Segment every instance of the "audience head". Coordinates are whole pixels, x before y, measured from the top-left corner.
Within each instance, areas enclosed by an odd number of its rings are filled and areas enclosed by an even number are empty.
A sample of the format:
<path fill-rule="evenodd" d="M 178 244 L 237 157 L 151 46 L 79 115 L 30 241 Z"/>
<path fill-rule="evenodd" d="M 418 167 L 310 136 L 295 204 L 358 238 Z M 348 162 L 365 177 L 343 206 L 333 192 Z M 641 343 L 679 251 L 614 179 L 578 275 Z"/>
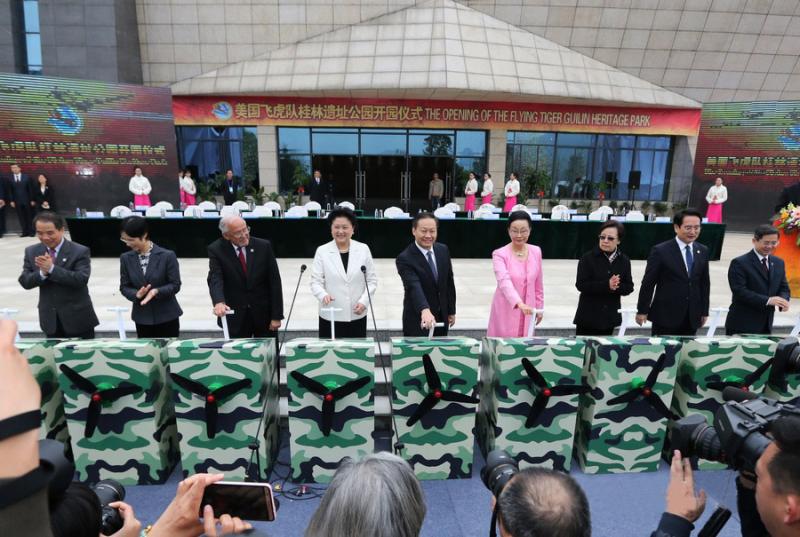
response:
<path fill-rule="evenodd" d="M 220 219 L 219 228 L 224 238 L 233 244 L 238 247 L 246 247 L 249 243 L 250 236 L 249 234 L 250 230 L 246 223 L 241 217 L 235 216 L 227 216 Z"/>
<path fill-rule="evenodd" d="M 21 173 L 21 168 L 19 164 L 17 163 L 12 163 L 10 166 L 10 167 L 12 174 L 17 174 Z"/>
<path fill-rule="evenodd" d="M 429 212 L 420 212 L 413 217 L 412 224 L 412 233 L 418 245 L 425 249 L 430 249 L 437 240 L 439 219 Z"/>
<path fill-rule="evenodd" d="M 139 166 L 135 166 L 133 171 L 135 176 L 139 176 L 143 175 L 143 172 L 141 167 Z"/>
<path fill-rule="evenodd" d="M 509 216 L 507 224 L 507 228 L 510 240 L 514 244 L 519 245 L 527 243 L 531 232 L 531 217 L 527 211 L 514 211 Z"/>
<path fill-rule="evenodd" d="M 591 531 L 589 505 L 585 494 L 575 480 L 568 475 L 548 469 L 533 467 L 521 471 L 510 480 L 496 500 L 496 507 L 502 537 L 545 537 L 549 536 L 568 537 L 590 537 Z"/>
<path fill-rule="evenodd" d="M 598 236 L 600 249 L 605 252 L 612 252 L 619 246 L 624 235 L 624 225 L 615 220 L 608 220 L 601 225 Z"/>
<path fill-rule="evenodd" d="M 337 243 L 343 245 L 349 243 L 355 230 L 357 219 L 355 214 L 349 209 L 345 207 L 341 207 L 335 209 L 328 214 L 327 220 L 331 227 L 331 232 L 332 236 Z"/>
<path fill-rule="evenodd" d="M 352 537 L 415 537 L 419 535 L 426 511 L 422 489 L 410 466 L 398 456 L 383 451 L 367 456 L 359 462 L 353 462 L 349 459 L 343 460 L 327 490 L 305 533 L 305 537 L 339 537 L 345 535 Z"/>
<path fill-rule="evenodd" d="M 99 537 L 101 530 L 101 504 L 96 494 L 85 484 L 73 482 L 61 494 L 50 498 L 50 521 L 53 537 Z"/>
<path fill-rule="evenodd" d="M 125 244 L 134 251 L 142 253 L 147 250 L 149 243 L 149 232 L 147 220 L 140 216 L 129 216 L 122 220 L 121 226 L 120 239 Z"/>
<path fill-rule="evenodd" d="M 699 237 L 701 228 L 702 215 L 699 211 L 689 208 L 680 211 L 673 216 L 673 223 L 675 232 L 678 239 L 685 243 L 692 243 Z"/>
<path fill-rule="evenodd" d="M 755 496 L 759 515 L 771 537 L 779 537 L 800 534 L 800 418 L 792 417 L 784 417 L 776 420 L 771 424 L 770 431 L 774 440 L 761 455 L 756 466 L 757 479 Z"/>
<path fill-rule="evenodd" d="M 49 248 L 54 249 L 60 244 L 64 236 L 65 230 L 65 222 L 63 217 L 53 212 L 48 211 L 44 211 L 37 214 L 33 221 L 37 236 L 42 243 Z"/>
<path fill-rule="evenodd" d="M 752 241 L 755 250 L 762 256 L 768 256 L 772 254 L 779 244 L 779 231 L 773 226 L 766 224 L 761 224 L 754 231 L 754 235 Z"/>

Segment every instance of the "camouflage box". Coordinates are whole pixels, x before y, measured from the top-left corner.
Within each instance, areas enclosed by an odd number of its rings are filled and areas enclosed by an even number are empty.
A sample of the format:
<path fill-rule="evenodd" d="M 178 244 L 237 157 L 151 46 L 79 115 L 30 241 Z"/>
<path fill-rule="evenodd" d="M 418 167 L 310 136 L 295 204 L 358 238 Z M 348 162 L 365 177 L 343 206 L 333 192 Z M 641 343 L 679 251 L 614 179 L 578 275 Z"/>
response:
<path fill-rule="evenodd" d="M 653 471 L 657 470 L 664 441 L 681 345 L 679 340 L 668 338 L 616 337 L 587 338 L 587 360 L 583 374 L 590 391 L 582 395 L 575 450 L 578 461 L 583 471 L 590 474 Z"/>
<path fill-rule="evenodd" d="M 484 456 L 493 449 L 504 449 L 516 459 L 521 468 L 539 466 L 570 471 L 580 392 L 585 391 L 581 383 L 585 352 L 584 340 L 553 338 L 520 339 L 485 338 L 481 358 L 480 406 L 477 420 L 477 433 L 479 446 Z"/>
<path fill-rule="evenodd" d="M 259 441 L 258 460 L 253 459 L 251 471 L 255 476 L 255 466 L 260 465 L 259 479 L 267 480 L 279 446 L 278 425 L 279 418 L 277 364 L 274 339 L 241 339 L 224 341 L 212 339 L 192 339 L 172 342 L 167 349 L 175 400 L 175 409 L 180 445 L 182 467 L 184 476 L 207 472 L 224 472 L 227 480 L 244 480 L 253 451 L 249 448 L 259 426 L 266 396 L 266 412 Z"/>
<path fill-rule="evenodd" d="M 402 455 L 412 466 L 419 479 L 471 478 L 473 461 L 475 417 L 478 398 L 469 397 L 477 391 L 477 375 L 481 346 L 479 341 L 471 338 L 447 337 L 429 339 L 428 338 L 392 338 L 393 396 L 399 439 L 405 446 Z M 426 360 L 438 378 L 441 387 L 430 386 L 425 364 Z M 428 408 L 426 400 L 432 403 Z"/>
<path fill-rule="evenodd" d="M 711 337 L 681 338 L 683 345 L 681 350 L 676 383 L 671 409 L 676 415 L 683 417 L 692 414 L 702 414 L 711 424 L 718 407 L 723 404 L 722 389 L 728 385 L 742 386 L 747 384 L 750 390 L 758 392 L 764 387 L 768 374 L 768 362 L 773 356 L 777 343 L 768 339 L 751 337 L 746 338 L 720 336 Z M 701 469 L 717 469 L 726 468 L 724 464 L 701 460 L 697 463 Z M 667 441 L 664 448 L 665 458 L 671 459 L 671 447 Z"/>
<path fill-rule="evenodd" d="M 58 382 L 58 371 L 56 366 L 53 348 L 60 340 L 34 339 L 20 339 L 15 345 L 27 360 L 33 375 L 40 387 L 41 397 L 42 425 L 40 431 L 40 439 L 53 439 L 64 443 L 69 450 L 70 438 L 64 411 L 63 393 Z"/>
<path fill-rule="evenodd" d="M 170 385 L 167 381 L 166 354 L 161 340 L 134 339 L 125 341 L 113 340 L 87 340 L 63 342 L 55 346 L 55 361 L 59 369 L 59 383 L 64 395 L 64 406 L 76 468 L 80 480 L 94 482 L 108 478 L 130 485 L 163 483 L 171 473 L 178 458 L 178 448 Z"/>
<path fill-rule="evenodd" d="M 785 403 L 796 405 L 800 405 L 800 373 L 787 373 L 785 377 L 785 387 L 771 383 L 768 377 L 762 392 L 763 396 Z M 777 349 L 777 344 L 785 339 L 789 338 L 789 336 L 759 336 L 774 342 Z M 748 336 L 751 337 L 760 337 L 758 336 Z"/>
<path fill-rule="evenodd" d="M 375 359 L 373 339 L 318 340 L 301 338 L 287 342 L 285 346 L 291 462 L 291 480 L 298 482 L 329 482 L 344 456 L 357 460 L 374 451 L 373 433 L 375 429 L 373 392 Z"/>

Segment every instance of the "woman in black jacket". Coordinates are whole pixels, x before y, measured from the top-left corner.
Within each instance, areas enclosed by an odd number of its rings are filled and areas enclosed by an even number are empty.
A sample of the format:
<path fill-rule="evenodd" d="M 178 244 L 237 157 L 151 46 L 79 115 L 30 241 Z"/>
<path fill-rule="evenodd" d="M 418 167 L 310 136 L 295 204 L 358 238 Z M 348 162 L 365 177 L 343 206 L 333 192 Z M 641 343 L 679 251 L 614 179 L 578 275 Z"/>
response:
<path fill-rule="evenodd" d="M 573 323 L 576 325 L 576 335 L 612 335 L 614 327 L 621 324 L 621 316 L 619 312 L 621 301 L 620 297 L 631 294 L 634 289 L 631 273 L 630 259 L 620 251 L 619 246 L 624 233 L 624 226 L 616 220 L 606 221 L 601 227 L 599 234 L 599 245 L 582 256 L 578 264 L 576 286 L 580 293 L 579 303 Z"/>
<path fill-rule="evenodd" d="M 44 173 L 38 175 L 37 183 L 32 187 L 33 195 L 33 199 L 37 212 L 45 211 L 50 211 L 55 212 L 55 208 L 53 198 L 53 192 L 52 188 L 49 184 L 49 180 Z"/>

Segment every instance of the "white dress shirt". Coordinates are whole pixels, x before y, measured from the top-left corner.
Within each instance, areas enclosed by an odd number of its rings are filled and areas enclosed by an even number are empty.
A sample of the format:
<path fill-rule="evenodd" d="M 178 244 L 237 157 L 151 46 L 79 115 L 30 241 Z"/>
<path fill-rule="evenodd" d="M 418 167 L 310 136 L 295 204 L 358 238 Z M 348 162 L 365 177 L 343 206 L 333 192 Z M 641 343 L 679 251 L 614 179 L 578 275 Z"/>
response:
<path fill-rule="evenodd" d="M 505 188 L 505 197 L 513 197 L 518 195 L 520 191 L 520 184 L 518 180 L 512 179 L 506 183 Z"/>

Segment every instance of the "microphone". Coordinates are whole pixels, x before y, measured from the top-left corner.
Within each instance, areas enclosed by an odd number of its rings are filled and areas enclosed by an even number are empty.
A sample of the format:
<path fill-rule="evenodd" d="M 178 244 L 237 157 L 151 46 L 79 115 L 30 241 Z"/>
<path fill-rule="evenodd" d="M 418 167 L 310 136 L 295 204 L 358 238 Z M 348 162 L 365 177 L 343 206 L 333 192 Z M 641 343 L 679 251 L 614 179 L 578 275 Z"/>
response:
<path fill-rule="evenodd" d="M 267 411 L 268 399 L 265 395 L 260 419 L 257 430 L 248 446 L 251 451 L 251 455 L 245 473 L 247 480 L 251 482 L 257 482 L 261 472 L 260 455 L 258 451 L 260 446 L 259 436 Z M 283 341 L 279 341 L 280 337 L 276 336 L 277 350 L 276 348 L 274 375 L 273 381 L 279 385 L 280 354 L 282 346 L 286 339 L 288 328 L 299 287 L 303 275 L 307 268 L 307 264 L 301 264 L 300 271 L 292 299 L 289 311 L 283 331 Z M 251 467 L 255 456 L 256 460 L 256 476 L 251 475 Z"/>
<path fill-rule="evenodd" d="M 367 269 L 365 265 L 361 265 L 360 269 L 362 273 L 369 302 L 369 307 L 374 329 L 375 339 L 378 345 L 379 354 L 381 355 L 381 368 L 383 372 L 384 381 L 388 388 L 388 395 L 390 415 L 395 441 L 393 448 L 396 455 L 400 456 L 405 445 L 400 441 L 393 405 L 393 389 L 389 382 L 385 364 L 382 359 L 383 355 L 380 341 L 377 326 L 374 310 L 372 303 L 371 296 L 367 280 Z"/>
<path fill-rule="evenodd" d="M 758 395 L 754 393 L 731 386 L 728 386 L 723 389 L 722 395 L 724 401 L 728 401 L 743 402 L 749 400 L 757 399 Z"/>

